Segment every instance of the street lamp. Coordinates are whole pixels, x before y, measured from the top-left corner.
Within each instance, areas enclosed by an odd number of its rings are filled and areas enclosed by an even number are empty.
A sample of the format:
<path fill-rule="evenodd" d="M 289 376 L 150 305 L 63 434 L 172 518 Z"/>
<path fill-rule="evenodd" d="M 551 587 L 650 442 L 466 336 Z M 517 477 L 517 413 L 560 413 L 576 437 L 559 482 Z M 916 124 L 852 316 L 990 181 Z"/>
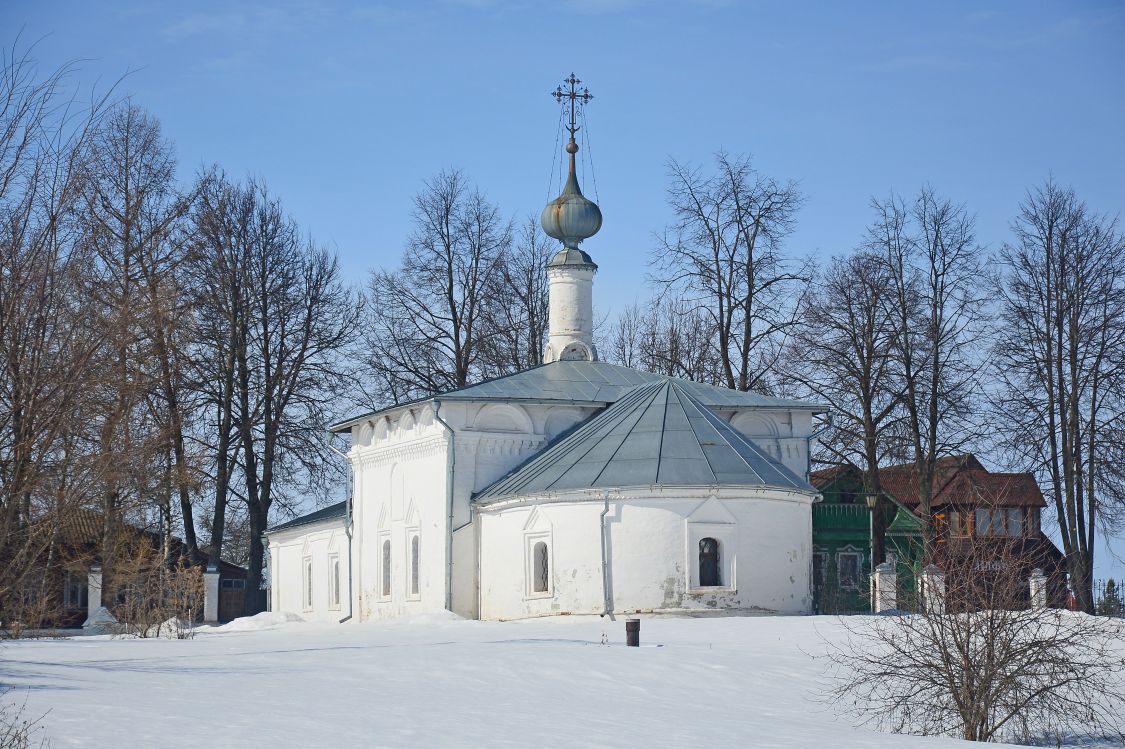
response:
<path fill-rule="evenodd" d="M 878 500 L 878 494 L 874 493 L 865 493 L 863 497 L 869 512 L 869 566 L 870 570 L 869 574 L 873 575 L 875 571 L 874 556 L 874 515 Z M 871 598 L 873 610 L 875 605 L 874 594 Z"/>

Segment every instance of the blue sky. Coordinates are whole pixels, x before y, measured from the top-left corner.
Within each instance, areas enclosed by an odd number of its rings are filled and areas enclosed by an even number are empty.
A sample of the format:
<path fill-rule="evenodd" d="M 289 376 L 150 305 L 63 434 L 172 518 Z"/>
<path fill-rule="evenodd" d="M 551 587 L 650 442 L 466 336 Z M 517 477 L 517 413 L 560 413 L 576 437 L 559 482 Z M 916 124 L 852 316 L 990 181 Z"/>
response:
<path fill-rule="evenodd" d="M 203 164 L 218 163 L 235 175 L 260 174 L 306 228 L 339 251 L 347 274 L 359 283 L 371 268 L 395 263 L 409 229 L 410 200 L 425 178 L 448 166 L 462 167 L 510 216 L 536 215 L 549 197 L 559 112 L 547 93 L 573 69 L 596 96 L 587 113 L 603 228 L 585 247 L 601 265 L 595 294 L 602 314 L 647 294 L 644 265 L 655 232 L 669 219 L 664 200 L 666 158 L 703 161 L 718 149 L 753 154 L 757 167 L 776 177 L 798 179 L 808 199 L 787 248 L 794 255 L 831 255 L 856 245 L 869 218 L 870 196 L 913 192 L 926 182 L 977 214 L 979 238 L 991 249 L 1000 247 L 1023 192 L 1052 173 L 1100 211 L 1116 214 L 1125 204 L 1125 5 L 1117 2 L 905 3 L 784 3 L 635 0 L 421 0 L 397 3 L 319 2 L 21 2 L 7 0 L 0 9 L 5 44 L 20 28 L 44 68 L 81 57 L 79 80 L 106 85 L 130 70 L 120 89 L 158 117 L 177 147 L 185 179 Z"/>

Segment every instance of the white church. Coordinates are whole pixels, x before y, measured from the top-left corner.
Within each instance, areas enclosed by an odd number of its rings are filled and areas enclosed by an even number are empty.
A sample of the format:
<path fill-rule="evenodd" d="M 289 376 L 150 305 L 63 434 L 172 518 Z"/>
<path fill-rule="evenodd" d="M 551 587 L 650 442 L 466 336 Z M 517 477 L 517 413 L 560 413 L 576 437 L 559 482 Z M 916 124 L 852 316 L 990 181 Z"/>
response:
<path fill-rule="evenodd" d="M 448 610 L 464 617 L 494 620 L 572 614 L 688 613 L 712 610 L 736 613 L 801 613 L 811 609 L 812 505 L 819 493 L 808 482 L 812 421 L 824 406 L 695 383 L 599 361 L 593 339 L 593 281 L 598 265 L 578 245 L 600 230 L 600 208 L 581 194 L 575 171 L 574 104 L 584 96 L 571 76 L 569 90 L 556 93 L 570 100 L 569 174 L 562 193 L 541 213 L 543 229 L 563 245 L 548 264 L 550 320 L 543 366 L 353 418 L 331 428 L 350 435 L 351 499 L 267 530 L 271 610 L 295 613 L 307 620 L 364 621 Z"/>

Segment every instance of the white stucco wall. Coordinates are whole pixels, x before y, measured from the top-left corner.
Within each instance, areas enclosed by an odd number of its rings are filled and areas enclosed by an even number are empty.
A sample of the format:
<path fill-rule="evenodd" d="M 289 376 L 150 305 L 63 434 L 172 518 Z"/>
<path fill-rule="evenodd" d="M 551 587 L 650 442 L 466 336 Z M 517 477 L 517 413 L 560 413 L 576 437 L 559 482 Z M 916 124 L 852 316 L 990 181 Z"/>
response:
<path fill-rule="evenodd" d="M 348 595 L 349 547 L 342 517 L 275 532 L 269 534 L 270 610 L 294 613 L 309 621 L 338 621 L 349 614 Z M 332 603 L 330 591 L 332 583 L 330 560 L 334 557 L 339 560 L 339 602 Z M 305 574 L 304 566 L 307 559 L 312 565 L 312 606 L 307 606 L 304 596 Z"/>
<path fill-rule="evenodd" d="M 765 613 L 800 613 L 808 610 L 812 495 L 781 491 L 685 490 L 674 492 L 655 490 L 615 493 L 610 500 L 606 534 L 613 608 L 616 613 L 718 609 Z M 545 498 L 508 507 L 498 505 L 480 511 L 481 565 L 481 619 L 509 619 L 564 613 L 601 613 L 603 609 L 600 520 L 604 500 L 595 494 Z M 705 536 L 720 540 L 723 588 L 698 588 L 698 541 Z M 532 545 L 544 539 L 550 549 L 551 589 L 547 595 L 533 592 L 530 587 Z"/>
<path fill-rule="evenodd" d="M 566 359 L 597 360 L 593 339 L 593 316 L 592 293 L 595 270 L 591 267 L 562 266 L 548 268 L 549 296 L 549 308 L 548 339 L 544 357 L 544 362 Z"/>
<path fill-rule="evenodd" d="M 444 609 L 447 604 L 447 571 L 453 580 L 448 600 L 454 612 L 470 618 L 477 617 L 477 536 L 471 522 L 471 496 L 540 450 L 547 441 L 593 413 L 590 408 L 494 403 L 443 402 L 439 399 L 393 411 L 352 428 L 356 538 L 355 603 L 360 619 L 379 619 Z M 410 545 L 414 534 L 419 536 L 419 593 L 411 592 Z M 455 431 L 451 526 L 450 516 L 448 432 L 443 422 Z M 383 595 L 383 542 L 391 543 L 390 592 Z M 451 549 L 453 564 L 446 570 Z M 452 544 L 447 544 L 451 527 L 453 531 Z"/>

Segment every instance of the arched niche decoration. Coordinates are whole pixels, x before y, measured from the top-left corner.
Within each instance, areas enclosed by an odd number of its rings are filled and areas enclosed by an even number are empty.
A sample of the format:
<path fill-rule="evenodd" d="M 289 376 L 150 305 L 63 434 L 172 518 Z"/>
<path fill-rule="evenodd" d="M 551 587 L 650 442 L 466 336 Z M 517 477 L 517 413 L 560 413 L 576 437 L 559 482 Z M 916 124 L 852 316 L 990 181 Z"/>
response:
<path fill-rule="evenodd" d="M 366 421 L 361 424 L 359 429 L 358 444 L 361 446 L 367 446 L 371 444 L 374 434 L 374 426 L 371 421 Z"/>
<path fill-rule="evenodd" d="M 416 423 L 414 415 L 410 409 L 404 412 L 399 421 L 399 432 L 404 436 L 409 435 L 414 429 Z"/>
<path fill-rule="evenodd" d="M 563 406 L 551 408 L 544 423 L 544 431 L 548 439 L 553 439 L 582 421 L 586 417 L 581 408 Z"/>
<path fill-rule="evenodd" d="M 474 429 L 480 431 L 526 433 L 533 433 L 533 426 L 530 418 L 524 408 L 511 404 L 489 404 L 481 408 L 474 421 Z"/>
<path fill-rule="evenodd" d="M 384 440 L 387 438 L 390 428 L 390 423 L 386 416 L 382 416 L 375 422 L 373 436 L 374 440 Z"/>
<path fill-rule="evenodd" d="M 749 411 L 744 411 L 735 414 L 731 420 L 731 426 L 743 434 L 751 438 L 759 438 L 776 439 L 779 435 L 778 424 L 774 419 L 766 415 Z"/>
<path fill-rule="evenodd" d="M 594 358 L 591 349 L 582 342 L 578 341 L 572 341 L 565 347 L 560 356 L 559 359 L 563 361 L 593 361 Z"/>

